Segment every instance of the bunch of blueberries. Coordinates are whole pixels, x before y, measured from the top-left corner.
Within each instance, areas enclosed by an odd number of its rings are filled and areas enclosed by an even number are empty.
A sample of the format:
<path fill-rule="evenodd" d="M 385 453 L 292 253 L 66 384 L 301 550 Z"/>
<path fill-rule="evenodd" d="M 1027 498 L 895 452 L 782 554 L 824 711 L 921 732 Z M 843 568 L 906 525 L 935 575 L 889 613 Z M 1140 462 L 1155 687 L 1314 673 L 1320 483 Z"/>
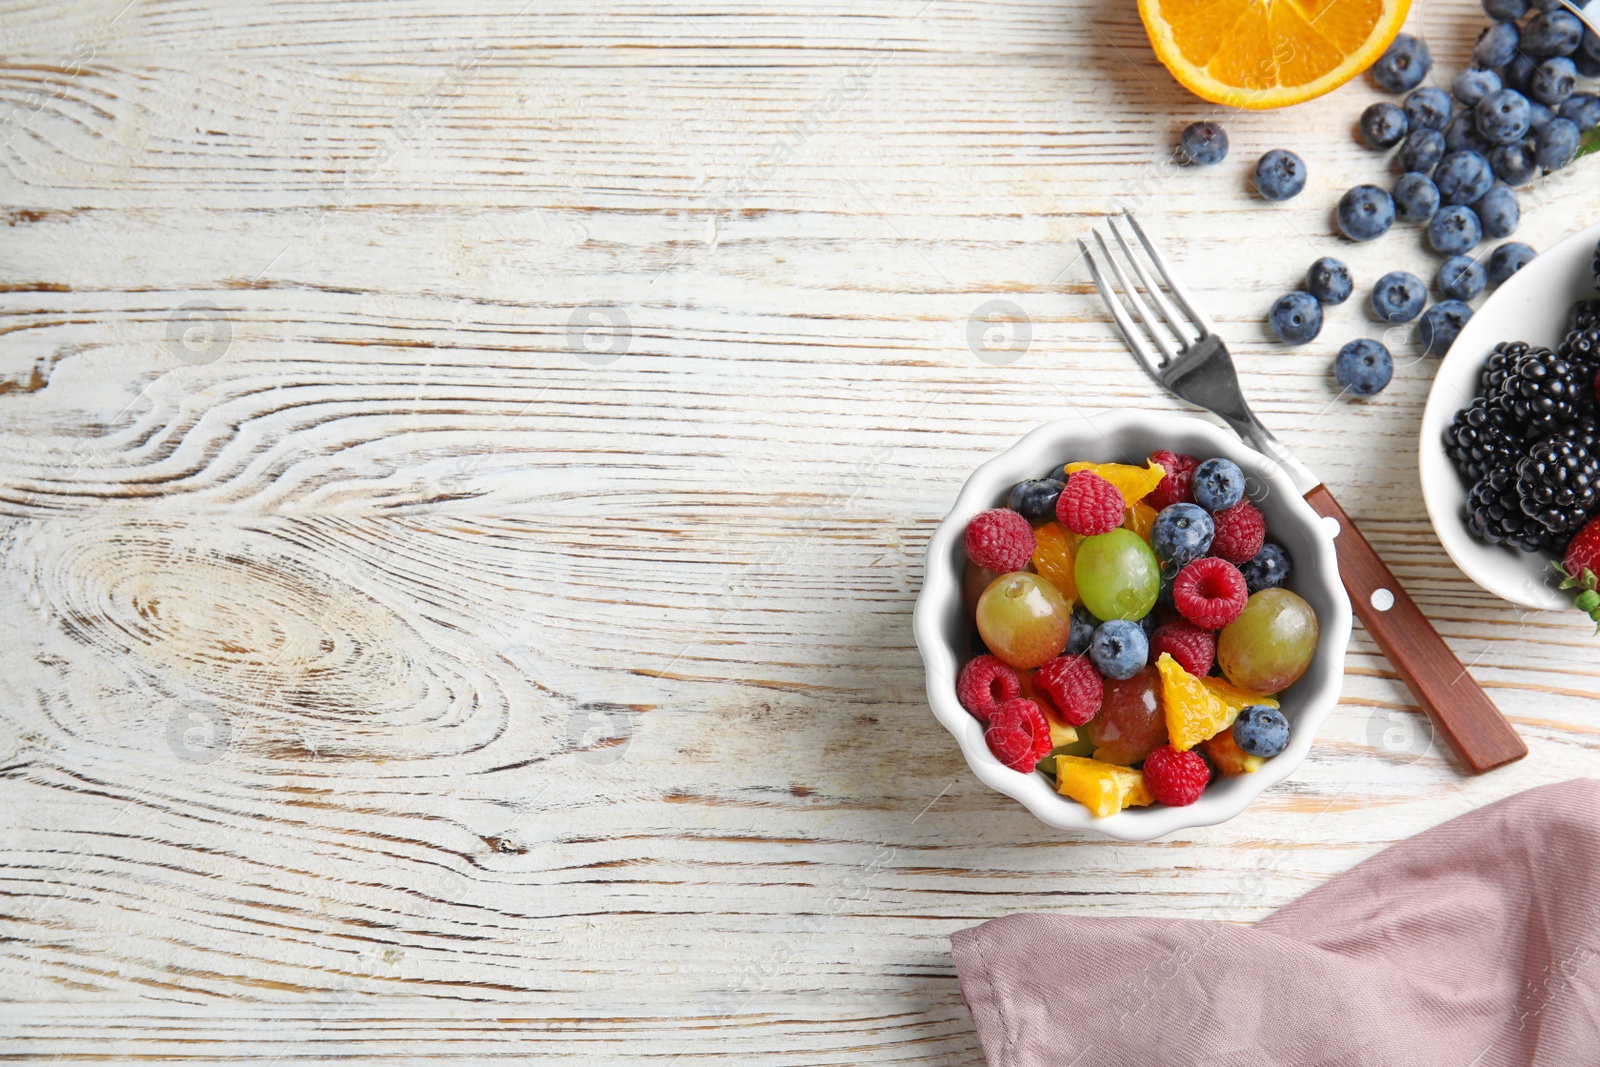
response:
<path fill-rule="evenodd" d="M 1484 239 L 1508 238 L 1521 222 L 1516 188 L 1573 162 L 1585 134 L 1600 126 L 1600 94 L 1578 91 L 1578 79 L 1600 77 L 1600 37 L 1557 0 L 1482 0 L 1493 23 L 1480 34 L 1473 51 L 1473 66 L 1453 79 L 1450 92 L 1421 85 L 1433 66 L 1426 43 L 1402 33 L 1370 71 L 1379 88 L 1406 95 L 1402 104 L 1379 102 L 1361 114 L 1361 137 L 1372 149 L 1393 150 L 1400 175 L 1391 190 L 1364 184 L 1345 192 L 1337 207 L 1340 233 L 1354 241 L 1376 240 L 1400 220 L 1425 224 L 1429 246 L 1446 257 L 1435 280 L 1443 299 L 1426 309 L 1428 284 L 1405 270 L 1388 273 L 1372 288 L 1371 312 L 1382 323 L 1401 324 L 1420 318 L 1417 337 L 1429 354 L 1444 355 L 1472 314 L 1469 302 L 1492 284 L 1499 285 L 1533 259 L 1536 251 L 1522 242 L 1503 242 L 1482 262 L 1470 255 Z M 1343 303 L 1353 290 L 1349 269 L 1337 259 L 1325 258 L 1312 265 L 1302 289 L 1279 298 L 1269 316 L 1269 326 L 1280 340 L 1298 345 L 1320 333 L 1323 305 Z M 1355 396 L 1372 396 L 1393 378 L 1392 356 L 1382 344 L 1364 339 L 1343 346 L 1334 367 L 1339 384 Z M 1269 162 L 1271 152 L 1257 167 L 1257 189 L 1269 200 L 1285 199 L 1304 186 L 1304 167 L 1296 158 L 1298 182 L 1279 182 L 1281 165 Z"/>

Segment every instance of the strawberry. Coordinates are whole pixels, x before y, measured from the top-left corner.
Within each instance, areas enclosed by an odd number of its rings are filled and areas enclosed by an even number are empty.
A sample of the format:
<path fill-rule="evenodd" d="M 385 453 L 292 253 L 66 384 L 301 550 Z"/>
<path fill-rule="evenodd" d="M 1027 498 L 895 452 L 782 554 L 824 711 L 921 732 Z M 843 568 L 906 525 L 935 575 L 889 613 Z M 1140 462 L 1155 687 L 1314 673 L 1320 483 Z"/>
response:
<path fill-rule="evenodd" d="M 1563 579 L 1560 589 L 1575 588 L 1579 590 L 1574 605 L 1597 623 L 1596 632 L 1600 634 L 1600 593 L 1597 589 L 1597 578 L 1600 574 L 1600 516 L 1589 520 L 1572 539 L 1566 551 L 1563 563 L 1553 565 Z"/>

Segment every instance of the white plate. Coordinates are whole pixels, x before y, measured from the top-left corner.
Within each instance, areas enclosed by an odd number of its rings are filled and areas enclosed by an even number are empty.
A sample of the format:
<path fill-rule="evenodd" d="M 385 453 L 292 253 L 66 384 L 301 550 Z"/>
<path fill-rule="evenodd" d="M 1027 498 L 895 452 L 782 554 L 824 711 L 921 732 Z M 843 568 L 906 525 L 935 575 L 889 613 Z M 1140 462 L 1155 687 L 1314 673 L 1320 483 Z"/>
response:
<path fill-rule="evenodd" d="M 1536 609 L 1570 608 L 1572 594 L 1557 591 L 1550 556 L 1481 543 L 1467 532 L 1464 515 L 1468 488 L 1444 451 L 1443 434 L 1458 411 L 1476 395 L 1480 370 L 1493 347 L 1501 341 L 1522 341 L 1554 348 L 1565 336 L 1570 308 L 1578 300 L 1598 297 L 1590 268 L 1600 234 L 1599 224 L 1578 232 L 1537 257 L 1492 294 L 1470 320 L 1440 364 L 1423 413 L 1419 446 L 1420 482 L 1426 510 L 1440 540 L 1453 562 L 1483 589 L 1510 602 Z"/>
<path fill-rule="evenodd" d="M 929 702 L 936 717 L 956 739 L 971 769 L 985 784 L 1021 802 L 1046 824 L 1058 828 L 1096 831 L 1125 841 L 1147 841 L 1181 829 L 1214 824 L 1232 818 L 1264 790 L 1288 777 L 1302 763 L 1323 720 L 1337 703 L 1342 685 L 1344 658 L 1351 630 L 1351 607 L 1338 573 L 1330 529 L 1295 490 L 1281 468 L 1210 422 L 1170 412 L 1117 412 L 1086 419 L 1064 419 L 1041 426 L 970 475 L 952 510 L 932 536 L 913 620 L 915 639 L 925 663 Z M 973 626 L 961 604 L 961 578 L 965 567 L 964 530 L 974 514 L 1003 504 L 1009 489 L 1019 481 L 1040 477 L 1059 464 L 1080 459 L 1138 463 L 1159 447 L 1204 458 L 1231 458 L 1246 473 L 1250 496 L 1266 517 L 1271 539 L 1286 548 L 1294 566 L 1287 586 L 1311 604 L 1319 619 L 1319 645 L 1310 669 L 1279 699 L 1292 727 L 1290 746 L 1254 773 L 1223 778 L 1211 784 L 1195 804 L 1184 807 L 1149 806 L 1097 819 L 1082 804 L 1058 794 L 1041 773 L 1020 773 L 1001 764 L 987 746 L 981 724 L 962 708 L 954 695 L 957 673 L 969 656 Z"/>

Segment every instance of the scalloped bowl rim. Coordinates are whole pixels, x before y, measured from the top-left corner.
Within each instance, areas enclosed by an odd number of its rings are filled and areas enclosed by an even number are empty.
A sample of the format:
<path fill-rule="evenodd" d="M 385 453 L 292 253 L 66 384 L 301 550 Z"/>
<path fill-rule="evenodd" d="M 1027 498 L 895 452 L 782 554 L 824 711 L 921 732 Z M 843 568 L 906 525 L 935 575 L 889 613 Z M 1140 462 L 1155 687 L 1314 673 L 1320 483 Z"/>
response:
<path fill-rule="evenodd" d="M 1184 829 L 1217 824 L 1235 816 L 1262 792 L 1288 778 L 1306 758 L 1318 729 L 1339 700 L 1352 621 L 1349 601 L 1339 576 L 1333 544 L 1333 528 L 1312 510 L 1284 473 L 1268 459 L 1211 422 L 1178 413 L 1140 411 L 1061 419 L 1041 425 L 980 467 L 965 481 L 954 506 L 928 542 L 924 582 L 913 613 L 914 637 L 925 664 L 929 703 L 936 719 L 955 737 L 973 774 L 991 788 L 1017 800 L 1048 826 L 1093 831 L 1124 841 L 1147 841 Z M 1290 586 L 1316 608 L 1319 620 L 1318 655 L 1304 677 L 1282 699 L 1295 727 L 1288 748 L 1254 773 L 1220 779 L 1195 804 L 1181 808 L 1153 805 L 1098 819 L 1079 803 L 1057 793 L 1040 773 L 1017 773 L 1001 764 L 988 749 L 980 724 L 956 701 L 954 681 L 964 658 L 946 634 L 952 611 L 959 615 L 964 554 L 959 545 L 970 517 L 1000 503 L 1010 486 L 1068 459 L 1091 458 L 1128 463 L 1133 454 L 1118 448 L 1116 441 L 1139 438 L 1136 462 L 1158 447 L 1232 459 L 1265 489 L 1251 492 L 1268 517 L 1275 541 L 1287 542 L 1295 567 Z"/>

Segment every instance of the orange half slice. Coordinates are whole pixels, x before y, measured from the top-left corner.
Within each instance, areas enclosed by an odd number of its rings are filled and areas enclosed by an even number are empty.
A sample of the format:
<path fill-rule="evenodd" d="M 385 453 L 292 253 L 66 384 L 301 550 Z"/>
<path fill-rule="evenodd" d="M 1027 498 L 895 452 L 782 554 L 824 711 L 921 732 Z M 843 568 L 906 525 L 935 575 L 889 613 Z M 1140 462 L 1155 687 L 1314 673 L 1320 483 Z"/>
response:
<path fill-rule="evenodd" d="M 1400 32 L 1412 0 L 1138 0 L 1139 11 L 1157 56 L 1180 83 L 1203 99 L 1235 108 L 1262 110 L 1300 103 L 1330 92 L 1363 72 L 1380 57 Z"/>

